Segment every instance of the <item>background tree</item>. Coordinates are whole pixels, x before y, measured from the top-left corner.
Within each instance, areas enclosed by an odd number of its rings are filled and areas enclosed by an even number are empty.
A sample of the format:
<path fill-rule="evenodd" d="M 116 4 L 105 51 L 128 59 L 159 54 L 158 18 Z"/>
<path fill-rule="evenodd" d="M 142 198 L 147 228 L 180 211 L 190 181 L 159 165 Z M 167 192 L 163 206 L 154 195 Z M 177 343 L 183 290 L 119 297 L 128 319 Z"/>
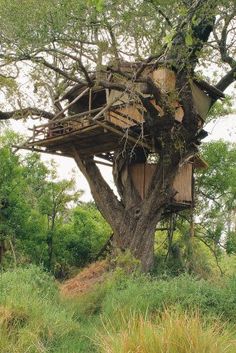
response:
<path fill-rule="evenodd" d="M 14 261 L 16 262 L 15 253 L 15 243 L 17 238 L 25 236 L 25 231 L 28 217 L 30 210 L 24 195 L 27 189 L 27 185 L 23 177 L 22 169 L 20 164 L 19 157 L 13 154 L 8 144 L 10 140 L 17 139 L 15 134 L 9 132 L 3 137 L 1 137 L 0 144 L 0 163 L 1 167 L 0 180 L 0 264 L 2 265 L 4 254 L 9 247 L 14 257 Z"/>
<path fill-rule="evenodd" d="M 81 267 L 94 260 L 111 233 L 110 228 L 93 203 L 77 203 L 83 191 L 77 189 L 73 178 L 66 180 L 58 180 L 55 163 L 45 164 L 37 153 L 32 153 L 25 155 L 17 155 L 13 153 L 11 145 L 20 141 L 20 137 L 11 131 L 5 131 L 0 140 L 0 160 L 1 164 L 0 185 L 0 265 L 5 268 L 12 265 L 33 263 L 41 265 L 50 270 L 56 277 L 61 278 L 68 276 L 75 268 Z"/>
<path fill-rule="evenodd" d="M 39 201 L 39 207 L 42 214 L 46 215 L 47 219 L 47 236 L 48 258 L 48 269 L 51 270 L 53 255 L 54 236 L 58 222 L 62 222 L 67 220 L 68 214 L 68 209 L 73 202 L 77 202 L 81 194 L 81 190 L 76 192 L 75 187 L 75 182 L 72 178 L 71 180 L 62 180 L 57 182 L 50 180 L 45 182 L 44 187 L 44 191 Z M 55 170 L 52 175 L 55 177 Z"/>
<path fill-rule="evenodd" d="M 101 249 L 111 235 L 111 229 L 93 203 L 81 203 L 80 205 L 72 209 L 69 216 L 69 219 L 66 223 L 58 225 L 55 235 L 54 242 L 54 252 L 56 272 L 55 272 L 57 276 L 68 275 L 73 268 L 80 268 L 95 260 Z"/>
<path fill-rule="evenodd" d="M 208 169 L 197 175 L 196 181 L 197 185 L 197 207 L 196 212 L 198 216 L 198 224 L 196 231 L 198 237 L 211 246 L 212 250 L 216 249 L 216 254 L 219 245 L 226 248 L 230 252 L 231 245 L 235 236 L 235 210 L 236 206 L 235 202 L 236 198 L 236 149 L 234 144 L 227 143 L 222 141 L 203 144 L 202 151 L 209 165 Z"/>

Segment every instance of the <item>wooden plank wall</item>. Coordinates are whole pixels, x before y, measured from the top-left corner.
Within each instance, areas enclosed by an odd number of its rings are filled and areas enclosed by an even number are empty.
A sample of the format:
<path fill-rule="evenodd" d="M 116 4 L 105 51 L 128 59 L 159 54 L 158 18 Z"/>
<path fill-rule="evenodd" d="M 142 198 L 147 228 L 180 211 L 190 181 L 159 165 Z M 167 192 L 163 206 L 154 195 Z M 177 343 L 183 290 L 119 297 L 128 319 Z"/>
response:
<path fill-rule="evenodd" d="M 178 202 L 191 202 L 192 200 L 192 188 L 193 168 L 192 163 L 186 163 L 180 168 L 178 173 L 175 178 L 173 185 L 174 189 L 178 192 L 175 196 L 175 201 Z"/>
<path fill-rule="evenodd" d="M 129 166 L 129 172 L 131 173 L 131 177 L 133 182 L 136 189 L 140 195 L 143 200 L 145 196 L 145 169 L 146 165 L 143 163 L 136 163 L 138 164 L 133 164 Z"/>
<path fill-rule="evenodd" d="M 192 163 L 187 163 L 182 166 L 179 171 L 174 181 L 173 186 L 177 193 L 174 199 L 178 203 L 192 202 L 192 186 L 193 168 Z M 129 166 L 129 171 L 131 174 L 132 179 L 136 189 L 140 195 L 142 199 L 144 199 L 156 168 L 156 164 L 150 164 L 136 163 L 138 164 L 133 164 Z"/>

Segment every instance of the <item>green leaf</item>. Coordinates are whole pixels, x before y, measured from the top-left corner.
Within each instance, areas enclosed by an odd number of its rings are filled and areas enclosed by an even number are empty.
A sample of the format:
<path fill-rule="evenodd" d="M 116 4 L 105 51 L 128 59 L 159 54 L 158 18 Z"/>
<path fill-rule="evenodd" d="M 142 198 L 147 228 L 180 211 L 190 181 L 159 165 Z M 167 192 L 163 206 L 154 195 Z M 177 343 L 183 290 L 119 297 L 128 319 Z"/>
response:
<path fill-rule="evenodd" d="M 173 37 L 173 33 L 171 33 L 167 34 L 164 38 L 163 37 L 164 43 L 169 44 L 172 42 Z"/>
<path fill-rule="evenodd" d="M 192 46 L 193 44 L 193 39 L 190 33 L 187 33 L 185 37 L 185 44 L 188 46 Z"/>
<path fill-rule="evenodd" d="M 91 0 L 92 5 L 96 7 L 96 9 L 98 12 L 102 12 L 104 4 L 104 0 Z"/>

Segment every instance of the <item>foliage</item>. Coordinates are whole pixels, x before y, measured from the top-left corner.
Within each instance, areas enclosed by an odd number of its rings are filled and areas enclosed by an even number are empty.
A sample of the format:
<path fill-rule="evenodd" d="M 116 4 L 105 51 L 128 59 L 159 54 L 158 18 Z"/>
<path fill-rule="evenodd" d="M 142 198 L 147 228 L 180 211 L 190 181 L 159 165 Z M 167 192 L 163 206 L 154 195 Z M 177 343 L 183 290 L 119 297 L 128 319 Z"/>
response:
<path fill-rule="evenodd" d="M 156 255 L 154 273 L 158 274 L 167 273 L 170 275 L 176 275 L 186 271 L 207 279 L 213 272 L 225 273 L 221 265 L 221 261 L 224 257 L 224 252 L 234 254 L 236 240 L 235 225 L 236 167 L 235 163 L 236 159 L 236 153 L 235 144 L 225 142 L 220 140 L 215 142 L 204 143 L 202 147 L 202 156 L 208 164 L 208 167 L 195 173 L 195 209 L 179 213 L 174 219 L 174 223 L 171 223 L 171 218 L 162 221 L 159 229 L 156 233 L 156 240 L 155 253 Z"/>
<path fill-rule="evenodd" d="M 228 252 L 234 252 L 235 222 L 235 210 L 236 206 L 235 202 L 236 198 L 236 145 L 220 141 L 215 142 L 207 143 L 202 146 L 203 155 L 208 164 L 208 168 L 198 174 L 196 179 L 198 204 L 197 205 L 197 214 L 199 218 L 199 224 L 196 231 L 199 238 L 211 245 L 213 248 L 219 244 L 224 246 L 225 243 Z"/>
<path fill-rule="evenodd" d="M 199 353 L 203 351 L 203 347 L 207 346 L 207 352 L 211 352 L 213 348 L 221 353 L 225 349 L 235 349 L 235 338 L 234 327 L 236 323 L 236 281 L 235 276 L 214 281 L 200 280 L 186 274 L 175 278 L 158 278 L 137 274 L 113 273 L 103 283 L 98 285 L 91 291 L 72 299 L 60 299 L 56 283 L 52 278 L 34 265 L 27 268 L 20 268 L 2 273 L 0 277 L 0 350 L 5 353 L 15 352 L 20 353 L 27 351 L 34 353 L 45 352 L 59 353 L 66 352 L 70 353 L 79 352 L 124 352 L 135 351 L 140 347 L 141 351 L 152 352 L 154 342 L 156 349 L 165 343 L 171 353 L 176 351 L 175 344 L 190 352 Z M 213 346 L 217 341 L 218 347 Z"/>
<path fill-rule="evenodd" d="M 86 264 L 95 259 L 100 250 L 106 242 L 111 232 L 110 228 L 101 215 L 93 203 L 81 204 L 72 210 L 67 224 L 61 224 L 58 228 L 55 234 L 55 242 L 54 246 L 55 256 L 55 274 L 63 277 L 69 274 L 71 269 L 85 266 Z"/>
<path fill-rule="evenodd" d="M 118 249 L 116 253 L 116 254 L 115 258 L 111 260 L 111 264 L 116 268 L 116 272 L 119 271 L 122 273 L 130 274 L 137 271 L 141 270 L 141 268 L 140 261 L 133 256 L 129 250 L 123 251 L 123 252 Z"/>
<path fill-rule="evenodd" d="M 11 140 L 19 138 L 10 131 L 1 136 L 2 145 L 0 152 L 1 173 L 0 178 L 0 215 L 1 219 L 0 230 L 0 240 L 4 243 L 5 253 L 0 262 L 6 268 L 13 260 L 17 263 L 29 263 L 41 264 L 50 269 L 59 277 L 65 277 L 75 267 L 81 267 L 93 259 L 101 249 L 110 234 L 110 228 L 92 203 L 77 206 L 81 191 L 76 189 L 74 179 L 66 180 L 58 180 L 57 177 L 55 164 L 45 165 L 41 160 L 39 155 L 35 153 L 22 157 L 14 154 L 9 146 Z"/>
<path fill-rule="evenodd" d="M 189 223 L 179 217 L 176 222 L 176 228 L 170 243 L 169 243 L 165 232 L 158 231 L 156 235 L 155 263 L 152 274 L 159 275 L 166 274 L 170 276 L 175 276 L 185 272 L 204 278 L 209 278 L 212 274 L 217 271 L 212 254 L 208 247 L 199 240 L 198 236 L 191 237 Z M 168 221 L 165 225 L 169 226 Z"/>
<path fill-rule="evenodd" d="M 66 87 L 80 80 L 86 79 L 86 71 L 95 70 L 108 63 L 116 63 L 118 59 L 132 61 L 152 55 L 161 55 L 167 48 L 171 48 L 181 27 L 181 36 L 184 40 L 182 46 L 178 46 L 178 51 L 175 60 L 181 55 L 189 62 L 193 51 L 197 52 L 197 59 L 201 60 L 201 68 L 214 62 L 217 66 L 214 70 L 219 73 L 222 66 L 222 58 L 218 55 L 223 49 L 220 40 L 222 36 L 224 25 L 229 20 L 227 28 L 226 49 L 229 58 L 234 56 L 235 39 L 233 33 L 234 27 L 230 25 L 231 16 L 234 12 L 234 0 L 221 1 L 217 0 L 207 0 L 194 15 L 189 22 L 185 24 L 185 19 L 196 3 L 183 0 L 174 1 L 168 0 L 139 0 L 134 3 L 121 0 L 59 0 L 43 0 L 40 5 L 36 0 L 24 1 L 20 3 L 16 0 L 9 1 L 0 0 L 0 15 L 2 20 L 0 27 L 3 54 L 1 58 L 4 63 L 3 79 L 7 88 L 12 81 L 17 82 L 22 62 L 31 62 L 31 68 L 27 67 L 27 73 L 32 81 L 30 91 L 34 90 L 35 101 L 44 108 L 44 102 L 49 102 L 62 94 Z M 216 29 L 210 41 L 206 43 L 204 51 L 199 50 L 200 40 L 195 37 L 194 31 L 201 33 L 199 18 L 204 17 L 204 26 L 207 27 L 206 23 L 212 23 L 215 15 L 219 17 L 216 24 Z M 20 100 L 13 100 L 15 105 L 28 104 L 28 100 L 22 91 Z M 15 95 L 18 99 L 19 92 L 15 88 Z"/>
<path fill-rule="evenodd" d="M 23 177 L 22 169 L 20 165 L 19 157 L 13 154 L 6 141 L 12 135 L 8 135 L 0 139 L 0 162 L 1 166 L 0 183 L 0 238 L 2 245 L 7 239 L 11 242 L 18 238 L 22 238 L 26 236 L 27 220 L 30 214 L 30 210 L 27 204 L 27 201 L 24 196 L 27 191 L 27 184 Z"/>
<path fill-rule="evenodd" d="M 235 322 L 236 318 L 235 313 L 235 287 L 236 282 L 234 276 L 228 279 L 223 279 L 220 281 L 211 282 L 208 280 L 200 280 L 185 274 L 183 274 L 175 278 L 168 277 L 161 279 L 149 278 L 145 276 L 135 276 L 131 277 L 123 276 L 115 279 L 115 283 L 113 282 L 104 299 L 102 306 L 99 304 L 102 309 L 103 314 L 113 318 L 116 312 L 118 316 L 121 310 L 127 317 L 133 311 L 148 315 L 152 315 L 153 313 L 162 311 L 166 307 L 178 306 L 181 310 L 197 310 L 206 316 L 219 316 L 223 319 Z"/>
<path fill-rule="evenodd" d="M 15 352 L 19 353 L 28 352 L 32 353 L 47 352 L 58 352 L 55 348 L 60 341 L 67 340 L 68 352 L 71 352 L 69 343 L 70 337 L 79 333 L 79 328 L 78 324 L 73 318 L 73 312 L 64 309 L 59 302 L 58 291 L 53 279 L 34 266 L 25 270 L 19 269 L 2 274 L 0 278 L 0 311 L 1 315 L 0 322 L 0 352 L 9 353 Z"/>

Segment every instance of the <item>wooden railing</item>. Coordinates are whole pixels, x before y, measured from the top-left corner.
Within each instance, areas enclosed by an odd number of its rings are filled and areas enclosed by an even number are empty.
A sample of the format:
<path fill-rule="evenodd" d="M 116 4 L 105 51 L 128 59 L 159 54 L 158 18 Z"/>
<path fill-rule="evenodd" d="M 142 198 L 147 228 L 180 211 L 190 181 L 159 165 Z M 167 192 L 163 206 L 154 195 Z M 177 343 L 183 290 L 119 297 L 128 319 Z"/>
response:
<path fill-rule="evenodd" d="M 78 130 L 82 129 L 86 127 L 94 124 L 92 121 L 87 118 L 82 119 L 84 120 L 76 121 L 52 121 L 46 124 L 38 125 L 39 126 L 34 126 L 32 130 L 33 130 L 32 142 L 36 142 L 41 140 L 53 138 L 57 136 L 65 135 Z"/>

